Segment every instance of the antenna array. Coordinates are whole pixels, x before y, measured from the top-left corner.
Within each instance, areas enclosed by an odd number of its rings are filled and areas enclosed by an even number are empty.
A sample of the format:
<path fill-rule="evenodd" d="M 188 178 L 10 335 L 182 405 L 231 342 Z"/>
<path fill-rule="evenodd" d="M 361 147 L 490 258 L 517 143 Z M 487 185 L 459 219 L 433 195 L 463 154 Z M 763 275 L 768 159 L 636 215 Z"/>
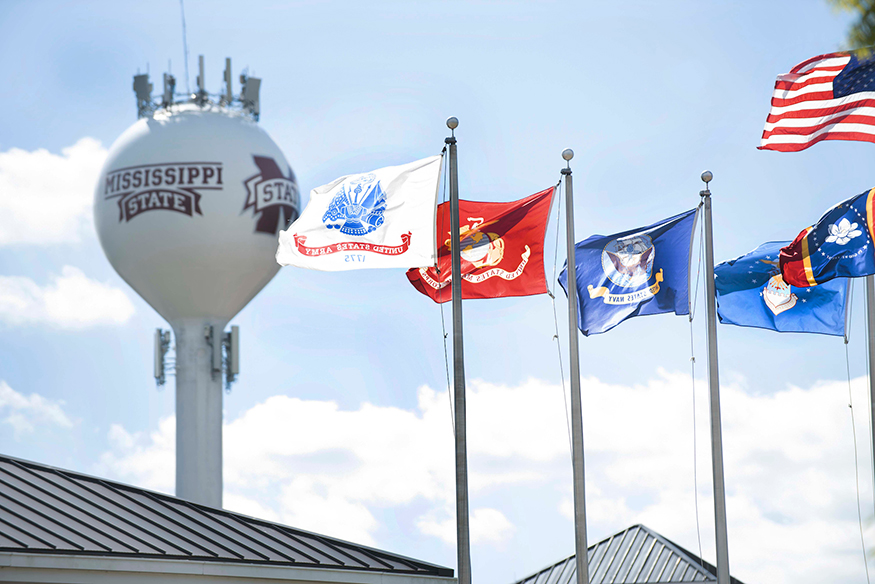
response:
<path fill-rule="evenodd" d="M 220 92 L 210 93 L 206 91 L 204 71 L 204 57 L 200 55 L 198 61 L 197 90 L 193 93 L 176 93 L 176 78 L 169 73 L 163 73 L 163 93 L 156 98 L 152 96 L 153 87 L 148 73 L 135 75 L 133 85 L 136 98 L 138 118 L 149 117 L 160 111 L 172 111 L 177 106 L 185 104 L 194 104 L 202 108 L 221 108 L 231 112 L 236 112 L 257 122 L 260 114 L 260 105 L 259 98 L 261 79 L 248 76 L 245 71 L 240 76 L 241 91 L 239 95 L 234 96 L 232 87 L 231 58 L 225 58 L 224 87 Z"/>

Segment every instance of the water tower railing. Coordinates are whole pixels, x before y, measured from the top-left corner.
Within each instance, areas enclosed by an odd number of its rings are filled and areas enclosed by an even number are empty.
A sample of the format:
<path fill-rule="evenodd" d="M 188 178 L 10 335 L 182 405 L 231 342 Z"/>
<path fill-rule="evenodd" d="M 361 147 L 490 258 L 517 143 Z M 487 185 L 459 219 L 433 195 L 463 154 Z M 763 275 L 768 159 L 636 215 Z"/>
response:
<path fill-rule="evenodd" d="M 192 94 L 176 92 L 176 78 L 167 72 L 163 74 L 164 91 L 157 98 L 152 95 L 153 87 L 148 73 L 135 75 L 133 86 L 136 97 L 138 118 L 151 117 L 161 111 L 171 112 L 183 105 L 193 104 L 205 109 L 219 108 L 225 113 L 236 114 L 258 122 L 260 115 L 260 87 L 261 79 L 249 76 L 246 69 L 240 76 L 241 92 L 237 95 L 233 94 L 230 58 L 226 60 L 226 66 L 223 77 L 225 86 L 222 92 L 214 93 L 206 92 L 203 70 L 203 56 L 199 56 L 198 89 Z"/>

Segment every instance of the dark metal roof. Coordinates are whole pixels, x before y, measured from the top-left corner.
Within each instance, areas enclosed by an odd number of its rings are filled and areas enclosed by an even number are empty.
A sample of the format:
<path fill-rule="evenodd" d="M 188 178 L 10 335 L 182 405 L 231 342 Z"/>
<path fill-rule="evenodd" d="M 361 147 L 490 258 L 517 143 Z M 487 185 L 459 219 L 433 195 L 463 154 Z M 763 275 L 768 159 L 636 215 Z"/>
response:
<path fill-rule="evenodd" d="M 0 455 L 0 552 L 14 552 L 210 561 L 356 570 L 452 577 L 452 569 L 226 511 L 208 507 L 166 495 L 77 473 Z"/>
<path fill-rule="evenodd" d="M 716 568 L 666 538 L 642 525 L 635 525 L 611 536 L 589 547 L 588 552 L 589 577 L 592 584 L 625 584 L 640 583 L 665 584 L 689 582 L 716 582 Z M 521 580 L 517 584 L 576 584 L 576 555 L 572 556 Z M 731 578 L 732 584 L 743 584 L 735 578 Z"/>

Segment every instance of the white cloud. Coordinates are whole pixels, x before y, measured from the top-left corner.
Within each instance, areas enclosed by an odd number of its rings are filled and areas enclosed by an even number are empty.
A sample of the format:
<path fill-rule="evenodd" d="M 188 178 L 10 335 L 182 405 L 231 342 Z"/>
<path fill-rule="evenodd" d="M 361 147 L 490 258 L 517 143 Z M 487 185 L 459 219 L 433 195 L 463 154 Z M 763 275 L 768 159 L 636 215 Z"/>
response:
<path fill-rule="evenodd" d="M 116 476 L 135 483 L 141 487 L 170 494 L 174 492 L 175 472 L 175 420 L 172 416 L 161 420 L 157 429 L 151 433 L 130 433 L 118 424 L 111 424 L 107 437 L 112 449 L 102 454 L 96 469 L 101 476 Z"/>
<path fill-rule="evenodd" d="M 355 410 L 343 410 L 334 402 L 273 396 L 224 426 L 226 507 L 303 528 L 378 546 L 381 512 L 416 509 L 408 527 L 450 544 L 455 541 L 452 431 L 447 396 L 423 386 L 415 411 L 364 404 Z M 793 582 L 853 582 L 862 578 L 863 562 L 856 516 L 853 449 L 845 382 L 828 382 L 806 389 L 790 387 L 771 395 L 750 395 L 737 385 L 723 385 L 722 398 L 732 573 L 744 581 Z M 634 523 L 643 523 L 695 552 L 697 547 L 693 481 L 693 418 L 691 382 L 688 375 L 661 372 L 645 385 L 621 386 L 590 378 L 582 380 L 587 473 L 587 514 L 591 542 Z M 532 379 L 514 388 L 474 380 L 468 387 L 468 424 L 472 543 L 501 549 L 516 540 L 535 545 L 540 535 L 513 523 L 517 505 L 527 504 L 517 493 L 542 492 L 536 503 L 555 510 L 545 521 L 555 529 L 570 533 L 571 510 L 570 457 L 561 388 Z M 173 478 L 173 420 L 168 417 L 152 435 L 132 436 L 119 427 L 113 430 L 113 451 L 105 455 L 103 471 L 139 484 L 169 491 Z M 708 410 L 705 384 L 697 383 L 698 487 L 702 542 L 707 559 L 714 557 Z M 868 466 L 865 380 L 852 382 L 858 413 L 864 509 L 871 509 L 871 480 Z"/>
<path fill-rule="evenodd" d="M 95 325 L 124 323 L 132 316 L 135 310 L 133 305 L 124 292 L 108 284 L 90 280 L 80 269 L 65 265 L 60 276 L 53 276 L 50 284 L 42 288 L 29 278 L 18 276 L 0 276 L 0 321 L 12 325 L 47 324 L 66 329 L 80 329 Z"/>
<path fill-rule="evenodd" d="M 514 535 L 516 528 L 501 511 L 493 508 L 475 508 L 470 512 L 469 527 L 470 540 L 472 545 L 483 543 L 501 544 L 507 541 Z M 425 516 L 419 519 L 417 526 L 423 534 L 435 536 L 449 544 L 456 545 L 456 522 L 454 516 L 440 521 L 429 516 Z"/>
<path fill-rule="evenodd" d="M 0 153 L 0 245 L 23 244 L 44 245 L 79 241 L 82 234 L 92 232 L 92 204 L 95 185 L 108 151 L 95 139 L 85 137 L 63 150 L 60 156 L 43 149 L 28 151 L 16 148 Z"/>
<path fill-rule="evenodd" d="M 54 426 L 62 428 L 73 428 L 73 423 L 63 410 L 63 402 L 49 399 L 34 393 L 29 396 L 24 395 L 15 391 L 4 381 L 0 380 L 0 422 L 11 426 L 15 440 L 20 440 L 24 435 L 35 433 L 37 426 Z"/>

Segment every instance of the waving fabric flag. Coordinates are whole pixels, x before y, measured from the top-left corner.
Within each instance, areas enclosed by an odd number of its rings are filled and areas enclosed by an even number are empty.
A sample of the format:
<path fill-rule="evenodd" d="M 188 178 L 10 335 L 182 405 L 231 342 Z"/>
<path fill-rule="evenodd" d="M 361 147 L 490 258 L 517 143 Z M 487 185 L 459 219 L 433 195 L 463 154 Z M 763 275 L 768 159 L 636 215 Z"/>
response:
<path fill-rule="evenodd" d="M 803 332 L 842 336 L 845 331 L 846 302 L 849 279 L 838 278 L 814 287 L 800 288 L 788 285 L 781 276 L 778 259 L 781 248 L 790 242 L 767 242 L 746 255 L 720 264 L 715 267 L 717 303 L 717 312 L 721 323 L 741 326 L 763 328 L 780 332 Z"/>
<path fill-rule="evenodd" d="M 873 204 L 875 200 L 875 188 L 836 205 L 827 211 L 814 226 L 804 229 L 791 244 L 780 250 L 780 268 L 784 281 L 793 286 L 802 287 L 814 286 L 838 277 L 857 277 L 875 274 L 875 247 L 873 241 L 875 230 L 873 223 Z"/>
<path fill-rule="evenodd" d="M 286 230 L 280 232 L 276 259 L 279 264 L 330 271 L 371 268 L 405 268 L 433 265 L 435 261 L 435 211 L 442 156 L 434 156 L 403 165 L 379 169 L 369 173 L 345 176 L 311 191 L 310 201 L 300 217 Z"/>
<path fill-rule="evenodd" d="M 698 211 L 694 209 L 650 226 L 608 236 L 594 235 L 575 245 L 579 310 L 579 329 L 586 335 L 606 332 L 630 317 L 671 312 L 680 315 L 689 314 L 689 284 L 688 280 L 691 242 Z M 559 282 L 567 292 L 567 267 L 560 273 Z"/>
<path fill-rule="evenodd" d="M 460 200 L 462 291 L 462 299 L 489 298 L 531 295 L 547 292 L 543 256 L 544 237 L 554 191 L 552 187 L 527 198 L 508 203 L 477 202 Z M 443 203 L 438 208 L 437 228 L 438 246 L 438 267 L 418 268 L 409 270 L 406 275 L 415 288 L 439 303 L 451 300 L 450 203 Z"/>
<path fill-rule="evenodd" d="M 837 52 L 814 57 L 796 66 L 787 74 L 778 76 L 759 149 L 782 151 L 800 151 L 822 140 L 850 140 L 875 142 L 875 53 L 869 52 Z"/>

